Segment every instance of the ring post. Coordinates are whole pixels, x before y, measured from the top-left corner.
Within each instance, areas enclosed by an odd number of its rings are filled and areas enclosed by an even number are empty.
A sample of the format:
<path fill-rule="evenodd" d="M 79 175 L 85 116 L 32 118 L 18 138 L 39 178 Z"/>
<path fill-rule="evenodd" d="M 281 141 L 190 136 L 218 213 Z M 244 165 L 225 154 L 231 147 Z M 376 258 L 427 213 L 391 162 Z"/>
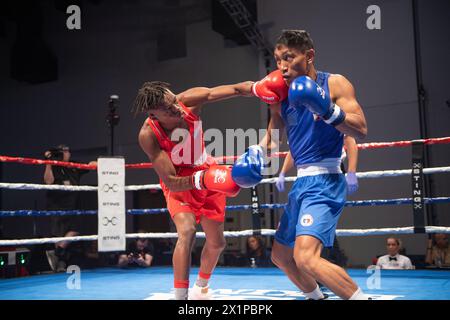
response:
<path fill-rule="evenodd" d="M 251 190 L 252 210 L 252 225 L 253 235 L 261 235 L 261 214 L 259 202 L 259 199 L 257 191 L 257 186 L 253 186 Z"/>
<path fill-rule="evenodd" d="M 425 215 L 424 194 L 423 181 L 424 183 L 423 167 L 423 163 L 424 145 L 423 141 L 412 141 L 412 198 L 414 229 L 414 233 L 425 233 L 425 223 L 424 219 Z"/>
<path fill-rule="evenodd" d="M 126 249 L 126 228 L 125 183 L 125 161 L 123 157 L 113 157 L 109 158 L 99 158 L 98 161 L 98 252 L 123 251 Z"/>

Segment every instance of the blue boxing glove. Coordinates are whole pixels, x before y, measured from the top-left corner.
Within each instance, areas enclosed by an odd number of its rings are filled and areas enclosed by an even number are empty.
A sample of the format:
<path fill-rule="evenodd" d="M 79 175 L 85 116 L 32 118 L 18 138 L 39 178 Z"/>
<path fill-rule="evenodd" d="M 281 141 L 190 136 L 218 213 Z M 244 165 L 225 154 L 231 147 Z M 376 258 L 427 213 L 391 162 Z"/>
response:
<path fill-rule="evenodd" d="M 247 151 L 238 158 L 233 166 L 232 171 L 232 177 L 235 183 L 239 186 L 243 188 L 249 188 L 253 187 L 259 183 L 262 179 L 262 173 L 264 166 L 263 149 L 258 145 L 254 145 L 249 147 Z"/>
<path fill-rule="evenodd" d="M 326 123 L 335 126 L 341 124 L 345 119 L 346 114 L 340 107 L 333 103 L 329 95 L 313 80 L 307 76 L 301 76 L 293 80 L 290 86 L 288 96 L 290 101 L 296 105 L 299 104 L 303 105 L 314 114 L 321 117 Z"/>

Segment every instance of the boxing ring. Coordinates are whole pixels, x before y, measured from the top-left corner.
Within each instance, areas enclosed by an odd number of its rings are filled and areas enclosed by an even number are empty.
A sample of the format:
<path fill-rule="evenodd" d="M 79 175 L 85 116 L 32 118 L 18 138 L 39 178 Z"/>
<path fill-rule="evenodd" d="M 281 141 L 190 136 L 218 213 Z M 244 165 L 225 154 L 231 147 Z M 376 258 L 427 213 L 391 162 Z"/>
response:
<path fill-rule="evenodd" d="M 173 299 L 172 285 L 173 281 L 172 269 L 168 267 L 152 267 L 143 269 L 130 269 L 104 268 L 81 271 L 80 289 L 67 289 L 67 283 L 71 275 L 64 273 L 31 276 L 23 278 L 0 280 L 0 300 L 144 300 L 168 300 Z M 287 278 L 278 268 L 248 268 L 218 267 L 212 277 L 212 291 L 214 300 L 305 300 L 304 296 Z M 450 300 L 450 271 L 416 270 L 381 270 L 381 288 L 376 290 L 368 289 L 366 284 L 368 275 L 364 269 L 347 269 L 348 273 L 364 292 L 370 294 L 373 299 L 380 300 Z M 190 280 L 194 281 L 199 268 L 192 268 Z M 323 290 L 331 296 L 327 299 L 334 300 L 340 299 L 328 290 Z"/>
<path fill-rule="evenodd" d="M 49 274 L 9 279 L 0 279 L 0 299 L 21 300 L 25 299 L 36 300 L 44 299 L 51 300 L 101 300 L 106 299 L 135 300 L 168 300 L 173 298 L 172 288 L 173 276 L 171 267 L 152 267 L 144 269 L 101 268 L 81 271 L 79 275 L 79 287 L 70 286 L 74 276 L 70 273 Z M 450 300 L 450 270 L 381 270 L 347 269 L 349 274 L 366 294 L 377 300 Z M 304 296 L 278 268 L 252 268 L 218 267 L 212 276 L 212 287 L 213 299 L 222 300 L 304 300 Z M 348 236 L 359 237 L 377 235 L 440 233 L 450 233 L 450 227 L 421 225 L 420 216 L 414 215 L 414 226 L 362 229 L 338 229 L 336 233 L 338 237 Z M 426 204 L 450 203 L 450 197 L 445 196 L 432 198 L 418 197 L 411 198 L 347 201 L 346 206 L 412 205 L 416 209 Z M 449 173 L 450 167 L 421 168 L 415 166 L 411 169 L 362 172 L 357 173 L 358 179 Z M 97 186 L 78 186 L 44 185 L 21 183 L 0 183 L 0 188 L 20 190 L 99 191 Z M 98 239 L 97 235 L 86 236 L 9 240 L 0 240 L 0 246 L 21 246 L 51 243 L 62 241 L 94 241 Z M 400 147 L 450 143 L 450 137 L 419 140 L 360 144 L 358 149 Z M 18 211 L 0 211 L 0 217 L 84 215 L 96 215 L 98 211 L 50 211 L 20 210 Z M 48 164 L 94 170 L 95 166 L 56 161 L 0 156 L 0 161 L 37 165 Z M 233 231 L 224 231 L 225 237 L 239 237 L 257 234 L 265 236 L 274 236 L 275 229 L 254 229 L 249 230 Z M 176 233 L 138 233 L 126 234 L 126 238 L 177 238 Z M 127 214 L 161 214 L 168 213 L 166 207 L 156 209 L 135 209 L 127 210 Z M 139 190 L 160 189 L 159 183 L 139 186 L 125 186 L 126 191 Z M 286 204 L 278 203 L 257 204 L 259 210 L 270 209 L 274 210 L 283 209 Z M 254 209 L 254 204 L 226 206 L 227 211 Z M 152 168 L 150 163 L 125 165 L 130 169 Z M 199 268 L 192 268 L 190 281 L 194 282 Z M 324 291 L 330 294 L 329 300 L 340 299 L 325 288 Z M 275 183 L 276 178 L 265 179 L 260 183 Z M 204 238 L 204 233 L 198 231 L 197 238 Z M 294 181 L 297 177 L 288 177 L 285 181 Z M 286 153 L 278 153 L 271 156 L 284 156 Z"/>

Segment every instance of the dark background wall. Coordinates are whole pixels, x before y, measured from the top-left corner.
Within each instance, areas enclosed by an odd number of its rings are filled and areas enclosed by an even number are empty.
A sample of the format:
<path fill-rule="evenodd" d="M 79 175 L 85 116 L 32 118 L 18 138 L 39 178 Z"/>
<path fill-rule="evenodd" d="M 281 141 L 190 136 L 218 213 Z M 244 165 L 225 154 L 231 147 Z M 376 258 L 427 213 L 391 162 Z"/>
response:
<path fill-rule="evenodd" d="M 450 30 L 450 22 L 445 13 L 450 9 L 450 3 L 447 1 L 436 1 L 431 3 L 427 3 L 423 1 L 418 1 L 417 5 L 419 29 L 418 34 L 420 41 L 420 56 L 419 65 L 423 81 L 423 87 L 425 94 L 425 103 L 426 107 L 425 122 L 428 136 L 433 137 L 449 136 L 450 126 L 448 121 L 450 118 L 450 93 L 447 76 L 450 71 L 450 63 L 448 57 L 450 53 L 450 42 L 441 40 L 449 36 Z M 447 166 L 450 158 L 450 151 L 448 147 L 443 146 L 431 146 L 429 150 L 430 165 L 435 166 Z M 431 191 L 437 196 L 447 195 L 450 187 L 450 181 L 449 177 L 445 175 L 433 175 L 431 181 Z M 450 206 L 447 204 L 434 207 L 436 219 L 440 225 L 449 225 L 450 221 Z"/>
<path fill-rule="evenodd" d="M 127 163 L 148 161 L 137 144 L 137 134 L 144 117 L 131 115 L 130 109 L 138 87 L 146 80 L 169 81 L 176 93 L 194 86 L 210 86 L 247 80 L 255 80 L 264 75 L 265 69 L 262 59 L 250 45 L 240 45 L 211 29 L 218 16 L 212 13 L 211 1 L 201 0 L 179 1 L 82 1 L 82 30 L 67 31 L 64 2 L 41 1 L 41 17 L 21 20 L 25 11 L 13 14 L 3 9 L 0 28 L 0 155 L 39 157 L 49 147 L 63 142 L 71 146 L 74 158 L 87 162 L 106 152 L 109 146 L 108 132 L 105 120 L 108 99 L 111 94 L 120 95 L 119 110 L 121 118 L 116 135 L 116 154 L 124 155 Z M 282 28 L 306 29 L 311 33 L 316 45 L 316 64 L 318 69 L 345 75 L 354 85 L 369 124 L 369 134 L 365 142 L 417 139 L 421 136 L 417 84 L 417 71 L 413 17 L 413 2 L 409 0 L 394 0 L 373 2 L 356 0 L 284 1 L 257 1 L 257 19 L 266 38 L 273 43 Z M 419 1 L 418 6 L 420 49 L 419 64 L 426 93 L 426 121 L 429 137 L 449 136 L 448 75 L 449 68 L 449 1 Z M 227 128 L 263 128 L 267 121 L 267 108 L 255 99 L 240 98 L 206 107 L 202 116 L 205 128 L 217 128 L 223 131 Z M 410 206 L 346 209 L 338 228 L 359 228 L 405 226 L 413 225 Z M 14 79 L 14 58 L 29 59 L 38 55 L 40 46 L 31 40 L 40 38 L 45 42 L 46 48 L 57 60 L 57 80 L 34 84 Z M 360 191 L 350 199 L 378 199 L 410 196 L 410 177 L 360 180 Z M 409 168 L 411 164 L 410 148 L 361 151 L 359 171 Z M 369 265 L 371 257 L 384 252 L 384 236 L 360 238 L 340 238 L 340 242 L 353 265 Z M 2 210 L 44 208 L 44 192 L 2 190 L 1 200 Z M 2 181 L 42 183 L 43 167 L 3 164 Z M 26 237 L 33 233 L 33 218 L 21 224 L 18 219 L 4 218 L 2 222 L 5 237 Z M 381 30 L 368 30 L 366 26 L 366 7 L 376 3 L 381 9 Z M 401 236 L 409 254 L 424 253 L 426 235 Z M 157 183 L 158 179 L 152 171 L 131 171 L 127 172 L 127 184 Z M 432 146 L 430 150 L 430 166 L 445 166 L 449 157 L 448 146 Z M 448 177 L 444 174 L 430 180 L 434 196 L 449 195 Z M 252 222 L 249 214 L 230 213 L 234 220 L 231 229 L 247 229 Z M 449 205 L 435 205 L 434 210 L 439 224 L 450 224 Z M 229 203 L 248 203 L 250 195 L 244 192 Z M 83 179 L 83 184 L 96 184 L 96 173 L 91 173 Z M 23 41 L 23 28 L 31 28 L 35 31 Z M 287 195 L 275 193 L 275 201 L 285 201 Z M 133 197 L 128 194 L 127 205 L 132 207 Z M 36 26 L 41 21 L 41 34 L 36 34 Z M 25 49 L 16 43 L 19 38 L 25 43 Z M 270 199 L 266 191 L 262 201 Z"/>

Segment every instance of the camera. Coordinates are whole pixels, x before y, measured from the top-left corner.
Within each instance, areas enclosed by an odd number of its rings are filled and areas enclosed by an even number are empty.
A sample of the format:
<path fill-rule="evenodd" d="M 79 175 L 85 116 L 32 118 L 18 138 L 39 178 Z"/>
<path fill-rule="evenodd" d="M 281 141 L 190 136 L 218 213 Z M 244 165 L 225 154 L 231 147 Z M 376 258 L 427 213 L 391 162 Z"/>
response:
<path fill-rule="evenodd" d="M 51 148 L 47 150 L 44 154 L 44 156 L 46 159 L 59 161 L 63 160 L 65 147 L 66 148 L 67 148 L 66 146 L 62 147 L 63 146 L 59 146 L 57 147 Z"/>
<path fill-rule="evenodd" d="M 63 159 L 63 151 L 59 149 L 50 148 L 46 153 L 45 151 L 44 156 L 46 159 L 53 160 L 58 160 L 58 161 Z"/>
<path fill-rule="evenodd" d="M 138 259 L 141 253 L 137 251 L 133 252 L 131 252 L 132 255 L 134 259 Z"/>

